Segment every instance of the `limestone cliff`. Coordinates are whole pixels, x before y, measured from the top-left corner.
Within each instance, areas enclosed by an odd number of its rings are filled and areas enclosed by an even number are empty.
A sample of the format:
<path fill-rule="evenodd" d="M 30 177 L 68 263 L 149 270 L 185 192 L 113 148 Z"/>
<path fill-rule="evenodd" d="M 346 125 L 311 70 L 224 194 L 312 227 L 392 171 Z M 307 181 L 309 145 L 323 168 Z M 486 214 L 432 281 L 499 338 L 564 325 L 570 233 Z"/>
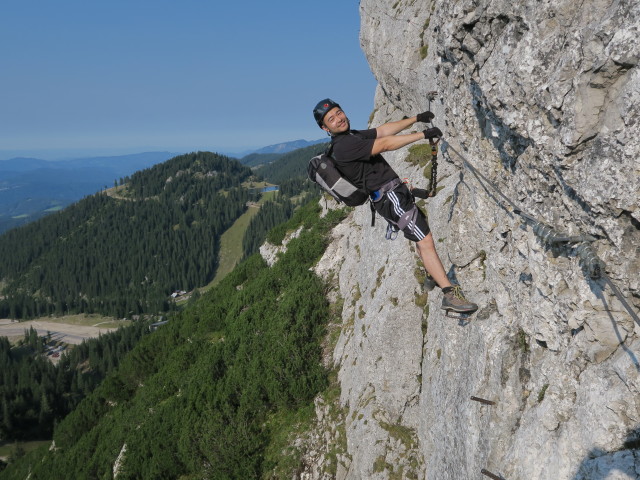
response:
<path fill-rule="evenodd" d="M 371 229 L 369 208 L 359 207 L 334 233 L 334 240 L 317 271 L 335 284 L 332 299 L 342 307 L 342 324 L 329 361 L 337 371 L 341 397 L 332 404 L 318 398 L 318 429 L 309 441 L 301 478 L 385 479 L 390 478 L 464 479 L 484 478 L 481 469 L 505 479 L 640 479 L 640 328 L 637 317 L 640 306 L 640 72 L 640 4 L 634 0 L 523 0 L 516 3 L 504 0 L 395 1 L 361 0 L 361 44 L 379 84 L 371 127 L 431 108 L 445 137 L 438 164 L 439 193 L 425 205 L 439 253 L 450 275 L 481 308 L 469 323 L 443 316 L 440 290 L 424 293 L 420 284 L 422 272 L 411 243 L 400 237 L 392 242 L 384 240 L 384 220 Z M 410 160 L 421 152 L 413 146 L 385 155 L 399 174 L 425 187 L 424 164 Z M 550 230 L 573 240 L 550 244 Z M 336 98 L 348 113 L 348 98 Z M 471 400 L 472 396 L 492 401 L 493 405 Z M 595 255 L 581 255 L 587 247 Z M 485 177 L 474 175 L 469 164 Z"/>

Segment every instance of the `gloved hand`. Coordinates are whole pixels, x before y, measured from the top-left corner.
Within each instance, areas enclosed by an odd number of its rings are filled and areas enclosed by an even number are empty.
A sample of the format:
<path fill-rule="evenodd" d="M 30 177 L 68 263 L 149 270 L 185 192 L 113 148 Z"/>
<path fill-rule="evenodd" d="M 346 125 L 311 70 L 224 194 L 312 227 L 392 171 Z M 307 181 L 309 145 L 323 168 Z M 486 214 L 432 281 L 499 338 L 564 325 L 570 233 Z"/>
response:
<path fill-rule="evenodd" d="M 442 137 L 443 135 L 442 131 L 437 127 L 433 127 L 423 131 L 423 133 L 425 137 L 425 139 L 432 139 L 438 137 Z"/>
<path fill-rule="evenodd" d="M 421 122 L 426 123 L 430 122 L 436 116 L 430 111 L 424 111 L 426 112 L 419 113 L 417 116 L 417 122 Z"/>
<path fill-rule="evenodd" d="M 418 188 L 414 188 L 410 190 L 414 197 L 425 199 L 429 198 L 429 192 L 425 189 Z"/>

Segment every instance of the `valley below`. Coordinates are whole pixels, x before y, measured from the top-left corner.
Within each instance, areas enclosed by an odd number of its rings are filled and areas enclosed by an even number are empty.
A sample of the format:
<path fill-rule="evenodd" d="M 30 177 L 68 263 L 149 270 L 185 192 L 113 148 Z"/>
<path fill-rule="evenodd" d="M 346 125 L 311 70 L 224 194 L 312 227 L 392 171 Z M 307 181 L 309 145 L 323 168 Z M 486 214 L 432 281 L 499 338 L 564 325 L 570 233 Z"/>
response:
<path fill-rule="evenodd" d="M 102 334 L 105 334 L 115 330 L 119 327 L 131 323 L 126 321 L 119 321 L 103 317 L 77 316 L 78 315 L 58 318 L 48 318 L 19 322 L 8 319 L 0 319 L 0 336 L 5 336 L 12 342 L 19 339 L 24 338 L 24 333 L 32 327 L 36 330 L 39 336 L 44 336 L 51 335 L 51 339 L 63 343 L 76 345 L 87 339 L 96 338 Z"/>

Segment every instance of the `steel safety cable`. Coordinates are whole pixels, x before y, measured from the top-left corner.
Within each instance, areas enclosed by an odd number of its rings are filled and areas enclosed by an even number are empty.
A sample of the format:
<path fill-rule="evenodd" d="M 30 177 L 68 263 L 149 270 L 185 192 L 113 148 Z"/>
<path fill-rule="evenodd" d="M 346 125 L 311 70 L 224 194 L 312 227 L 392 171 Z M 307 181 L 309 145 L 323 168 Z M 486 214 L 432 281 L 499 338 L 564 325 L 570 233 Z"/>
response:
<path fill-rule="evenodd" d="M 484 175 L 466 158 L 448 142 L 443 141 L 441 149 L 450 157 L 447 150 L 450 150 L 458 156 L 462 162 L 464 167 L 471 171 L 481 183 L 488 186 L 513 208 L 513 212 L 521 217 L 526 223 L 531 225 L 534 232 L 545 244 L 550 245 L 564 243 L 573 243 L 578 244 L 575 249 L 581 264 L 590 278 L 595 280 L 601 278 L 610 288 L 636 323 L 640 326 L 640 319 L 638 315 L 624 297 L 621 292 L 605 271 L 605 264 L 598 256 L 591 244 L 596 238 L 587 234 L 569 236 L 565 234 L 558 233 L 549 225 L 538 220 L 533 216 L 523 211 L 510 199 L 490 180 Z"/>

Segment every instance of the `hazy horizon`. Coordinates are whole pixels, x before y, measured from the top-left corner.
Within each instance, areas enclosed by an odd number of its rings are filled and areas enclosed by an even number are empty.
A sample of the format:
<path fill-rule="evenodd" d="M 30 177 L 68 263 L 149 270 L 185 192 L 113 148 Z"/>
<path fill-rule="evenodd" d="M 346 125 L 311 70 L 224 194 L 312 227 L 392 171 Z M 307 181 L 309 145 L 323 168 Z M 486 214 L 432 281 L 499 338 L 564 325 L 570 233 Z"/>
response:
<path fill-rule="evenodd" d="M 243 156 L 255 151 L 269 146 L 274 145 L 302 140 L 309 142 L 314 142 L 323 138 L 319 136 L 312 139 L 298 138 L 262 145 L 248 146 L 244 148 L 233 149 L 229 148 L 204 147 L 196 148 L 167 148 L 154 146 L 125 148 L 96 148 L 74 149 L 26 149 L 22 150 L 0 149 L 0 161 L 11 160 L 15 158 L 31 158 L 49 161 L 58 161 L 71 160 L 80 158 L 121 156 L 152 152 L 168 152 L 178 154 L 176 155 L 198 151 L 208 151 L 229 156 Z"/>

